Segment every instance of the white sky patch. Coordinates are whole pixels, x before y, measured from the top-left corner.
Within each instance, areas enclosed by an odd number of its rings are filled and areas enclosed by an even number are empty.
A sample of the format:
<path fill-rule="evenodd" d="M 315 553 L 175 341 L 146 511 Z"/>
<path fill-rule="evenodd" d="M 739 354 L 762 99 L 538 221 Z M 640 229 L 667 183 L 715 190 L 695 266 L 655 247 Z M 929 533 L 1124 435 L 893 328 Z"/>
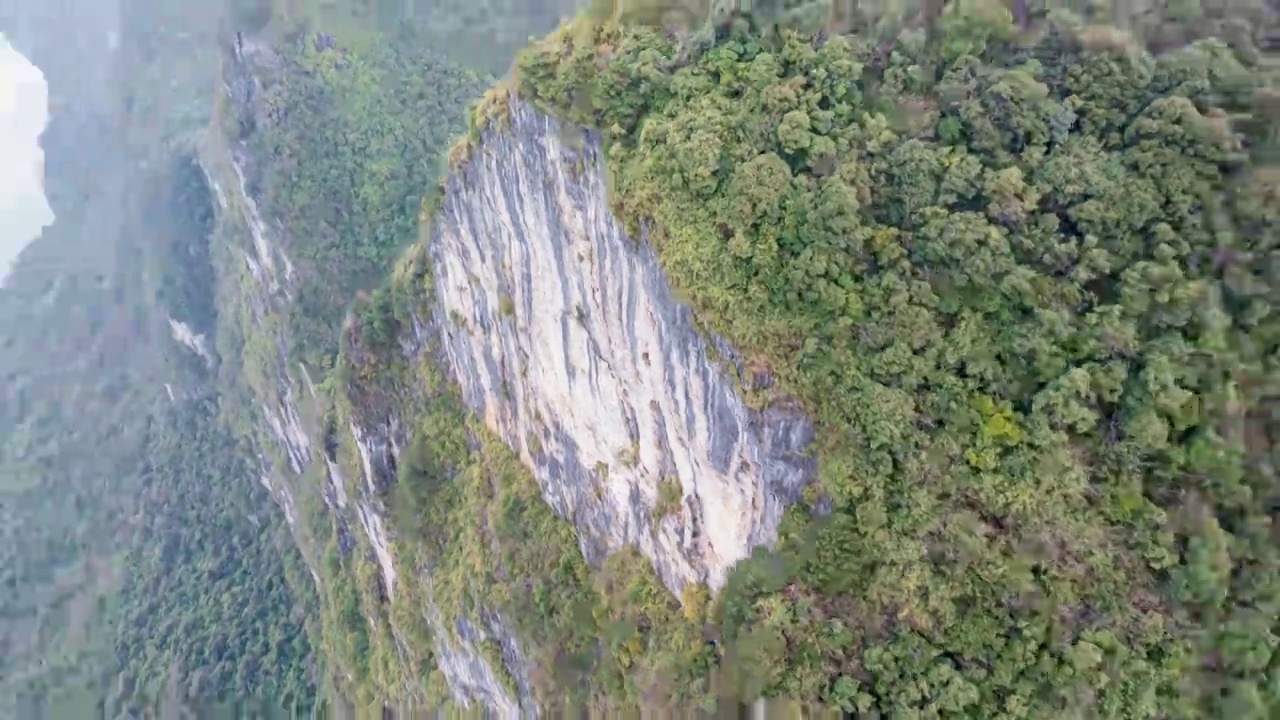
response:
<path fill-rule="evenodd" d="M 53 214 L 43 194 L 43 154 L 38 144 L 38 139 L 47 121 L 47 86 L 41 72 L 12 47 L 4 36 L 0 34 L 0 286 L 4 282 L 19 251 L 39 235 L 42 229 L 53 221 Z"/>

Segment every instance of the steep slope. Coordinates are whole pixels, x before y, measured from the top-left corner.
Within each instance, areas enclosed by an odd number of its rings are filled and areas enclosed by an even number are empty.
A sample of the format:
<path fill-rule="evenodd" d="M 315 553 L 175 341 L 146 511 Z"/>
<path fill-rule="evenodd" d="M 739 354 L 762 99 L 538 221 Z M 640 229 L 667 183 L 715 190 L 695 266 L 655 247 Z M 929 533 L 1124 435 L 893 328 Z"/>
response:
<path fill-rule="evenodd" d="M 451 177 L 427 242 L 438 297 L 431 321 L 444 329 L 445 367 L 458 384 L 466 405 L 530 465 L 548 503 L 560 516 L 573 519 L 587 559 L 596 565 L 609 553 L 633 544 L 655 563 L 660 577 L 676 596 L 690 583 L 706 583 L 718 591 L 728 570 L 757 546 L 773 543 L 784 508 L 796 500 L 816 469 L 807 452 L 813 429 L 796 409 L 777 402 L 752 410 L 740 391 L 767 391 L 768 376 L 750 373 L 738 353 L 719 337 L 702 335 L 689 309 L 675 298 L 644 235 L 633 241 L 609 212 L 600 136 L 561 125 L 516 100 L 507 108 L 502 129 L 484 134 L 464 170 Z"/>
<path fill-rule="evenodd" d="M 579 24 L 561 31 L 521 59 L 515 98 L 490 97 L 429 215 L 429 227 L 386 287 L 358 305 L 344 340 L 324 445 L 335 504 L 363 551 L 331 564 L 358 579 L 347 626 L 349 650 L 374 657 L 370 694 L 397 703 L 431 701 L 411 685 L 433 666 L 456 698 L 507 710 L 571 702 L 645 704 L 783 695 L 851 709 L 1036 716 L 1081 711 L 1116 717 L 1264 713 L 1274 704 L 1277 558 L 1269 528 L 1274 500 L 1268 418 L 1275 328 L 1260 314 L 1274 292 L 1268 264 L 1277 227 L 1273 171 L 1261 165 L 1275 141 L 1268 65 L 1212 42 L 1152 58 L 1112 31 L 1060 17 L 1026 42 L 1003 14 L 945 14 L 936 37 L 908 32 L 889 57 L 872 44 L 729 33 L 704 51 L 659 32 Z M 810 424 L 813 418 L 817 484 L 805 455 Z M 599 130 L 582 132 L 528 105 Z"/>
<path fill-rule="evenodd" d="M 82 677 L 79 654 L 109 652 L 88 637 L 98 601 L 115 583 L 112 551 L 123 536 L 141 432 L 123 405 L 133 397 L 145 362 L 133 353 L 147 338 L 131 343 L 130 313 L 139 298 L 128 291 L 136 278 L 124 260 L 132 248 L 120 232 L 119 210 L 126 202 L 120 185 L 100 180 L 121 167 L 120 145 L 110 131 L 113 96 L 101 90 L 102 71 L 111 65 L 105 37 L 89 37 L 78 11 L 114 25 L 118 10 L 114 3 L 48 8 L 20 17 L 10 2 L 0 13 L 0 25 L 13 43 L 44 71 L 54 112 L 41 141 L 45 155 L 45 190 L 57 221 L 23 251 L 0 297 L 0 559 L 0 715 L 10 716 L 51 686 L 74 685 Z M 100 491 L 113 482 L 122 490 L 117 497 Z M 85 77 L 76 67 L 92 68 L 96 77 Z"/>
<path fill-rule="evenodd" d="M 219 206 L 220 314 L 217 341 L 225 391 L 264 458 L 264 476 L 311 562 L 323 599 L 321 642 L 358 701 L 439 702 L 447 695 L 503 707 L 552 701 L 568 688 L 579 701 L 591 698 L 601 681 L 633 686 L 625 667 L 678 651 L 704 663 L 710 649 L 661 584 L 697 599 L 755 545 L 773 541 L 782 510 L 814 472 L 805 450 L 812 433 L 804 419 L 782 407 L 752 411 L 741 398 L 731 348 L 697 333 L 689 314 L 668 293 L 651 256 L 636 252 L 606 214 L 619 266 L 599 269 L 572 303 L 600 309 L 598 320 L 579 326 L 609 357 L 576 356 L 568 344 L 543 360 L 581 377 L 579 405 L 606 400 L 624 385 L 637 395 L 610 434 L 589 445 L 568 425 L 573 409 L 525 384 L 522 406 L 493 407 L 511 418 L 508 436 L 539 443 L 532 418 L 547 416 L 545 449 L 526 448 L 546 461 L 537 482 L 560 483 L 562 510 L 581 519 L 582 543 L 592 564 L 611 566 L 618 579 L 596 588 L 570 525 L 558 519 L 516 457 L 478 427 L 468 432 L 467 405 L 501 401 L 495 378 L 490 396 L 478 374 L 464 405 L 436 369 L 439 323 L 465 312 L 474 323 L 497 322 L 502 311 L 496 296 L 472 305 L 455 293 L 448 308 L 432 302 L 398 320 L 362 310 L 335 374 L 326 375 L 325 325 L 341 317 L 339 303 L 414 235 L 418 212 L 403 213 L 438 172 L 430 153 L 464 128 L 461 102 L 481 87 L 416 50 L 411 34 L 376 51 L 345 48 L 318 34 L 290 35 L 274 45 L 245 33 L 225 46 L 223 118 L 201 153 Z M 547 191 L 581 193 L 585 187 L 552 150 L 543 157 L 514 153 L 468 186 L 485 204 L 528 191 L 528 204 L 506 206 L 508 232 L 484 239 L 489 228 L 459 214 L 454 238 L 433 243 L 432 253 L 471 252 L 452 243 L 501 253 L 519 239 L 512 232 L 535 233 L 522 247 L 551 261 L 557 228 L 534 226 L 535 217 L 574 217 L 605 201 L 599 150 L 590 155 L 595 183 L 575 204 Z M 609 283 L 628 283 L 642 313 L 654 315 L 641 351 L 619 336 L 606 345 L 608 325 L 625 321 L 626 306 L 588 298 Z M 450 115 L 400 106 L 413 97 L 455 105 L 455 129 L 433 137 L 425 121 Z M 426 302 L 421 286 L 402 285 L 377 291 L 357 307 Z M 478 366 L 502 362 L 450 326 L 451 356 Z M 497 514 L 496 500 L 524 506 L 493 521 L 491 548 L 465 528 L 476 513 Z M 434 554 L 421 515 L 431 513 L 463 539 Z M 423 85 L 398 89 L 380 80 L 408 66 L 441 68 L 421 74 Z M 556 144 L 556 127 L 528 114 L 525 141 Z M 650 376 L 633 378 L 630 365 L 603 376 L 603 362 L 641 364 L 645 352 L 658 359 Z M 420 330 L 402 338 L 413 351 L 401 362 L 385 357 L 400 326 Z M 665 567 L 660 580 L 637 555 L 608 553 L 636 544 Z M 569 306 L 547 305 L 542 323 L 559 334 Z M 543 305 L 550 290 L 539 281 L 522 292 L 522 303 Z M 445 478 L 458 477 L 457 494 L 443 499 L 427 491 Z M 527 163 L 521 188 L 503 185 L 517 159 Z M 466 587 L 466 576 L 486 567 L 486 591 Z M 611 634 L 611 657 L 598 662 L 597 640 Z M 624 592 L 630 583 L 650 599 L 633 607 Z M 628 458 L 641 444 L 673 450 Z M 476 483 L 493 483 L 496 495 L 476 496 Z M 560 272 L 577 279 L 583 267 L 570 262 Z M 406 284 L 427 270 L 399 270 Z M 608 464 L 625 483 L 605 483 Z M 521 592 L 518 582 L 542 589 L 532 598 Z M 509 336 L 515 358 L 525 332 Z M 749 527 L 732 520 L 741 513 L 757 518 Z M 419 574 L 418 563 L 437 564 L 438 572 Z M 663 640 L 647 638 L 649 627 L 662 627 Z M 441 77 L 459 79 L 454 95 Z M 476 592 L 492 602 L 476 607 Z"/>
<path fill-rule="evenodd" d="M 325 32 L 271 28 L 222 36 L 223 83 L 214 124 L 199 148 L 201 164 L 216 201 L 217 223 L 210 254 L 216 270 L 217 328 L 211 342 L 217 349 L 221 413 L 238 437 L 251 448 L 255 474 L 279 504 L 324 603 L 311 637 L 323 651 L 329 670 L 349 697 L 368 705 L 376 695 L 351 692 L 349 684 L 371 673 L 367 638 L 368 621 L 350 608 L 356 577 L 332 566 L 366 536 L 354 532 L 356 518 L 332 517 L 326 507 L 340 507 L 345 488 L 332 482 L 322 457 L 326 386 L 336 355 L 339 326 L 353 297 L 378 283 L 401 250 L 414 239 L 422 190 L 438 175 L 449 141 L 465 129 L 465 106 L 489 81 L 448 62 L 409 24 L 372 42 L 341 43 Z"/>
<path fill-rule="evenodd" d="M 562 32 L 520 62 L 521 94 L 607 133 L 615 212 L 647 232 L 664 269 L 711 329 L 760 356 L 815 419 L 821 462 L 814 507 L 829 504 L 833 514 L 790 536 L 780 553 L 738 566 L 720 599 L 720 626 L 739 692 L 821 699 L 848 708 L 1023 715 L 1083 712 L 1110 716 L 1263 715 L 1275 709 L 1277 553 L 1271 529 L 1277 488 L 1272 467 L 1275 326 L 1258 313 L 1274 300 L 1275 187 L 1274 168 L 1274 62 L 1207 42 L 1152 59 L 1122 34 L 1062 16 L 1025 41 L 1001 9 L 969 14 L 960 6 L 943 15 L 935 34 L 908 34 L 887 57 L 873 48 L 784 36 L 778 43 L 740 35 L 697 57 L 659 33 L 579 28 Z"/>
<path fill-rule="evenodd" d="M 356 312 L 340 367 L 333 461 L 380 570 L 380 589 L 364 598 L 365 611 L 384 616 L 392 638 L 425 620 L 436 664 L 458 699 L 503 707 L 549 707 L 571 701 L 666 703 L 700 689 L 712 651 L 701 636 L 699 606 L 732 565 L 759 546 L 773 544 L 784 507 L 797 499 L 815 467 L 806 453 L 813 429 L 784 403 L 753 411 L 743 400 L 737 378 L 746 372 L 727 344 L 698 333 L 686 308 L 674 299 L 649 250 L 632 242 L 606 212 L 603 162 L 595 136 L 562 143 L 564 127 L 516 103 L 503 130 L 482 132 L 475 157 L 449 179 L 429 237 L 399 269 L 392 285 Z M 360 459 L 358 467 L 342 470 L 343 451 Z M 679 615 L 678 596 L 689 601 L 689 616 Z"/>

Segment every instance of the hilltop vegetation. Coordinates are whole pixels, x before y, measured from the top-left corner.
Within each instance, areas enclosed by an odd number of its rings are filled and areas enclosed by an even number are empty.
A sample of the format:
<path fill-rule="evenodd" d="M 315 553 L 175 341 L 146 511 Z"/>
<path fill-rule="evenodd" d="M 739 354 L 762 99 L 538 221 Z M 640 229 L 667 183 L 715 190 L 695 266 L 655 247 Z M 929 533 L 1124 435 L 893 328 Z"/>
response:
<path fill-rule="evenodd" d="M 397 403 L 415 438 L 389 495 L 398 567 L 432 567 L 432 588 L 403 582 L 392 599 L 381 585 L 372 550 L 357 532 L 357 552 L 342 553 L 337 531 L 321 520 L 324 650 L 347 674 L 359 704 L 440 702 L 446 692 L 425 607 L 479 622 L 498 611 L 521 638 L 537 669 L 530 688 L 540 703 L 608 707 L 707 706 L 764 696 L 814 701 L 849 711 L 935 715 L 1264 716 L 1276 703 L 1277 556 L 1270 523 L 1274 499 L 1265 398 L 1273 391 L 1275 330 L 1263 309 L 1274 300 L 1266 257 L 1276 239 L 1273 81 L 1254 35 L 1175 48 L 1156 59 L 1141 48 L 1161 41 L 1059 15 L 1043 27 L 1019 27 L 1002 7 L 957 5 L 916 30 L 885 20 L 896 45 L 859 36 L 823 39 L 733 22 L 690 40 L 657 29 L 577 22 L 536 46 L 518 61 L 518 91 L 557 116 L 600 129 L 608 142 L 615 211 L 634 228 L 644 222 L 670 276 L 708 325 L 769 366 L 819 423 L 823 478 L 789 518 L 781 547 L 742 564 L 712 606 L 695 591 L 681 612 L 640 557 L 624 552 L 593 573 L 584 566 L 565 521 L 550 514 L 515 457 L 469 420 L 437 369 L 406 365 L 395 349 L 409 310 L 430 302 L 430 271 L 418 247 L 386 286 L 360 301 L 331 385 L 335 428 L 371 396 Z M 481 648 L 513 694 L 500 647 Z"/>
<path fill-rule="evenodd" d="M 1034 717 L 1050 715 L 1263 717 L 1278 708 L 1280 559 L 1272 523 L 1279 491 L 1273 461 L 1277 326 L 1269 310 L 1279 298 L 1272 263 L 1280 226 L 1280 188 L 1274 167 L 1276 77 L 1257 57 L 1209 40 L 1151 57 L 1124 33 L 1060 15 L 1028 35 L 1002 7 L 961 3 L 947 8 L 932 32 L 910 31 L 892 47 L 855 39 L 733 33 L 703 53 L 692 53 L 661 31 L 581 24 L 563 29 L 519 60 L 520 92 L 559 116 L 599 128 L 607 141 L 615 212 L 634 228 L 644 223 L 673 284 L 690 298 L 702 320 L 751 355 L 767 359 L 785 391 L 805 403 L 820 431 L 821 477 L 809 500 L 834 507 L 829 518 L 793 510 L 777 553 L 761 553 L 735 570 L 713 614 L 724 648 L 722 681 L 738 695 L 807 698 L 858 712 Z"/>
<path fill-rule="evenodd" d="M 539 37 L 553 29 L 562 19 L 570 17 L 585 3 L 579 0 L 230 0 L 237 24 L 246 31 L 258 32 L 273 18 L 286 25 L 304 25 L 310 29 L 334 35 L 349 49 L 364 49 L 381 43 L 408 27 L 418 33 L 420 49 L 430 49 L 449 58 L 452 63 L 487 75 L 500 76 L 509 70 L 512 58 L 527 45 L 532 37 Z"/>
<path fill-rule="evenodd" d="M 1280 568 L 1270 522 L 1275 497 L 1265 399 L 1274 390 L 1276 330 L 1264 310 L 1273 300 L 1267 255 L 1275 243 L 1274 111 L 1268 109 L 1270 75 L 1245 48 L 1206 42 L 1153 58 L 1126 34 L 1063 16 L 1031 35 L 996 8 L 944 12 L 935 31 L 909 31 L 897 46 L 734 28 L 702 48 L 655 29 L 580 23 L 562 29 L 519 59 L 517 91 L 555 115 L 600 129 L 608 147 L 615 212 L 634 228 L 644 223 L 668 273 L 708 325 L 772 367 L 784 392 L 803 401 L 821 428 L 822 479 L 789 517 L 781 547 L 742 563 L 711 607 L 696 590 L 677 608 L 641 557 L 622 552 L 593 573 L 584 566 L 564 520 L 549 514 L 513 455 L 468 418 L 435 368 L 403 362 L 396 349 L 410 309 L 425 312 L 433 289 L 423 249 L 415 247 L 389 283 L 358 304 L 335 375 L 335 427 L 360 403 L 393 402 L 415 429 L 387 502 L 394 520 L 397 566 L 432 567 L 431 589 L 406 581 L 388 598 L 369 547 L 342 557 L 333 537 L 325 566 L 327 647 L 353 675 L 361 702 L 439 700 L 444 690 L 424 606 L 479 622 L 500 612 L 535 662 L 531 693 L 543 705 L 607 708 L 710 707 L 764 696 L 802 700 L 860 713 L 1026 717 L 1051 715 L 1264 717 L 1277 704 L 1274 624 Z M 498 646 L 481 648 L 512 694 L 517 690 Z"/>

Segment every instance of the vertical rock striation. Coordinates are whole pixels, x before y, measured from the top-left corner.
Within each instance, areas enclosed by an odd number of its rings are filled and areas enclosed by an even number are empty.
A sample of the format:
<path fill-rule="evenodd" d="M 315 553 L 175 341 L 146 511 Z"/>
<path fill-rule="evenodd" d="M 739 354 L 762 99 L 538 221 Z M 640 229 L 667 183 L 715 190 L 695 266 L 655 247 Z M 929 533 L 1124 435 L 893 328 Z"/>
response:
<path fill-rule="evenodd" d="M 678 597 L 691 582 L 721 588 L 728 570 L 755 547 L 774 543 L 783 511 L 814 477 L 811 422 L 785 403 L 754 410 L 744 399 L 740 386 L 764 387 L 730 345 L 699 330 L 691 311 L 676 299 L 648 242 L 631 239 L 611 213 L 599 138 L 566 128 L 515 99 L 504 129 L 486 131 L 473 157 L 447 179 L 444 202 L 426 237 L 436 296 L 430 317 L 417 316 L 398 350 L 411 367 L 420 361 L 438 362 L 458 384 L 467 407 L 522 457 L 552 508 L 575 525 L 586 560 L 597 564 L 609 553 L 632 544 L 650 559 L 666 586 Z M 421 583 L 432 598 L 430 568 L 410 566 L 398 553 L 387 499 L 419 400 L 389 392 L 369 396 L 338 429 L 318 427 L 323 406 L 306 368 L 293 372 L 279 321 L 307 277 L 284 254 L 290 229 L 263 215 L 254 197 L 260 169 L 245 140 L 262 124 L 276 60 L 268 47 L 247 38 L 226 51 L 223 70 L 228 113 L 222 134 L 202 148 L 202 161 L 223 220 L 236 225 L 238 242 L 228 250 L 241 279 L 243 317 L 275 360 L 252 388 L 262 437 L 277 446 L 281 461 L 263 479 L 296 530 L 299 481 L 318 477 L 318 490 L 336 521 L 341 552 L 349 552 L 363 534 L 390 602 L 403 583 Z M 473 617 L 444 617 L 431 601 L 422 611 L 432 628 L 435 661 L 461 704 L 484 706 L 507 715 L 531 710 L 530 659 L 508 622 L 480 602 Z M 496 647 L 505 668 L 490 665 Z M 345 462 L 336 451 L 341 445 L 352 451 Z"/>
<path fill-rule="evenodd" d="M 599 137 L 569 129 L 513 98 L 505 128 L 487 131 L 469 162 L 448 179 L 442 210 L 431 226 L 428 241 L 438 298 L 435 315 L 445 359 L 469 406 L 531 467 L 549 505 L 576 525 L 584 554 L 593 564 L 612 551 L 633 543 L 651 560 L 667 587 L 678 597 L 688 583 L 703 582 L 718 590 L 730 568 L 757 546 L 774 543 L 784 507 L 796 500 L 816 470 L 807 448 L 814 437 L 810 421 L 785 406 L 752 411 L 738 391 L 742 360 L 724 341 L 700 332 L 689 309 L 675 298 L 648 243 L 633 241 L 611 213 Z"/>

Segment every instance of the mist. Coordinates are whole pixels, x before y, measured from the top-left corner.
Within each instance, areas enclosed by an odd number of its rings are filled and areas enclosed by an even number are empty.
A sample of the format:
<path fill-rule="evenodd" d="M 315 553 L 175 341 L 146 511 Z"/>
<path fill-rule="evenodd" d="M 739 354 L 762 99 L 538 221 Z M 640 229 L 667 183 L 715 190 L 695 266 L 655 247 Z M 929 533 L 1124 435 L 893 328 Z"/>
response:
<path fill-rule="evenodd" d="M 47 86 L 42 73 L 10 45 L 4 36 L 0 35 L 0 280 L 3 286 L 20 251 L 38 235 L 54 218 L 43 192 L 43 155 L 38 140 L 48 118 Z"/>

